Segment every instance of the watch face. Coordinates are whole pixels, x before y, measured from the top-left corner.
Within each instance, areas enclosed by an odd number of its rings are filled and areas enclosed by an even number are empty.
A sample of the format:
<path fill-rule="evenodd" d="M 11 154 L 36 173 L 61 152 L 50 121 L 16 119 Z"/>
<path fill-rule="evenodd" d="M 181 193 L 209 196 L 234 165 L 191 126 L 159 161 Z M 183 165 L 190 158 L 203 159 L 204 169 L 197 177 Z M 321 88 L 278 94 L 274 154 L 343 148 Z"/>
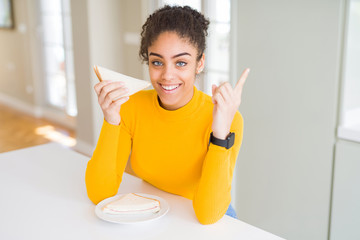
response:
<path fill-rule="evenodd" d="M 227 149 L 231 148 L 234 144 L 235 138 L 235 133 L 230 133 L 230 134 L 227 139 L 228 141 L 226 149 L 227 147 Z"/>

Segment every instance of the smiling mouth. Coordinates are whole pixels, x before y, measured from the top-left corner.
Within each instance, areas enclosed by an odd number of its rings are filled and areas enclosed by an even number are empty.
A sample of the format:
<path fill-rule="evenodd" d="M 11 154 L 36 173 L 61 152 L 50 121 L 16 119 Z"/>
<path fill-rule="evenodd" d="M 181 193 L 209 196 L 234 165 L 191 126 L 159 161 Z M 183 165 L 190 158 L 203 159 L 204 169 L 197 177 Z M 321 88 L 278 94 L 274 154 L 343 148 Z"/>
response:
<path fill-rule="evenodd" d="M 160 84 L 160 85 L 163 89 L 167 91 L 171 91 L 176 89 L 182 84 L 168 85 L 164 85 Z"/>

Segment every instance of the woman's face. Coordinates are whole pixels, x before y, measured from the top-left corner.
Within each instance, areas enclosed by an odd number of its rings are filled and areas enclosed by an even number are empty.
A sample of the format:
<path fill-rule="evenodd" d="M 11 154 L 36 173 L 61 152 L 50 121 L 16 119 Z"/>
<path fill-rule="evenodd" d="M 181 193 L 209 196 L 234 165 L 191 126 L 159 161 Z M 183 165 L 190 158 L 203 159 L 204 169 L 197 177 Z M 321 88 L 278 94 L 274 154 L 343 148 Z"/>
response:
<path fill-rule="evenodd" d="M 193 95 L 193 88 L 197 72 L 204 67 L 204 55 L 200 61 L 196 61 L 198 53 L 196 47 L 185 39 L 179 37 L 175 32 L 165 32 L 160 34 L 154 43 L 148 48 L 149 64 L 149 71 L 151 82 L 159 97 L 161 106 L 168 110 L 174 110 L 182 107 L 190 101 Z"/>

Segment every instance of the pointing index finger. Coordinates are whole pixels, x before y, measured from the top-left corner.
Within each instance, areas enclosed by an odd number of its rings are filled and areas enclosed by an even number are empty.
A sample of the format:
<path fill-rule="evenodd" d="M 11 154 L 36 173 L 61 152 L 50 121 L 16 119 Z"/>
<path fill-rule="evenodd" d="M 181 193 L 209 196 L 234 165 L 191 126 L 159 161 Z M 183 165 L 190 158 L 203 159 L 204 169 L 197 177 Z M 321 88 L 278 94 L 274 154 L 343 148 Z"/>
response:
<path fill-rule="evenodd" d="M 248 68 L 246 68 L 241 75 L 235 87 L 235 91 L 241 92 L 245 82 L 247 78 L 250 71 L 250 69 Z"/>

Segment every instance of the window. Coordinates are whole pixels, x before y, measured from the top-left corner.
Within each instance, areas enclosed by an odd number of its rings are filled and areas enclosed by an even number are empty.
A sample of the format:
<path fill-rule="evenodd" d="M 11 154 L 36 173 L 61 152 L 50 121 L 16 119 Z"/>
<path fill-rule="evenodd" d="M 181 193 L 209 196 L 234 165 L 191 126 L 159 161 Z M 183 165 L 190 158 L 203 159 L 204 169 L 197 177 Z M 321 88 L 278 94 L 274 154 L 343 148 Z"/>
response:
<path fill-rule="evenodd" d="M 341 114 L 340 125 L 338 129 L 338 136 L 341 138 L 360 142 L 360 72 L 360 68 L 358 67 L 360 60 L 360 45 L 358 44 L 360 41 L 360 0 L 350 0 L 347 10 L 347 20 L 346 24 L 344 48 L 343 67 L 343 74 L 342 79 L 343 85 Z"/>
<path fill-rule="evenodd" d="M 205 82 L 203 91 L 211 96 L 212 83 L 218 85 L 226 81 L 230 81 L 229 77 L 230 73 L 230 0 L 214 0 L 212 1 L 206 1 L 207 5 L 205 7 L 205 15 L 209 17 L 211 24 L 210 23 L 209 35 L 207 43 L 208 44 L 206 53 L 207 55 L 206 62 L 207 60 L 207 70 L 205 73 Z"/>
<path fill-rule="evenodd" d="M 70 4 L 69 0 L 54 0 L 50 1 L 46 0 L 40 0 L 40 7 L 42 27 L 42 43 L 44 55 L 44 73 L 46 89 L 46 102 L 50 107 L 58 109 L 70 116 L 76 116 L 77 114 L 75 87 L 73 63 L 73 55 L 72 42 L 71 25 Z"/>
<path fill-rule="evenodd" d="M 177 5 L 184 6 L 186 5 L 192 7 L 194 9 L 199 10 L 197 11 L 202 11 L 202 1 L 200 0 L 162 0 L 164 1 L 160 1 L 160 6 L 167 5 Z"/>

